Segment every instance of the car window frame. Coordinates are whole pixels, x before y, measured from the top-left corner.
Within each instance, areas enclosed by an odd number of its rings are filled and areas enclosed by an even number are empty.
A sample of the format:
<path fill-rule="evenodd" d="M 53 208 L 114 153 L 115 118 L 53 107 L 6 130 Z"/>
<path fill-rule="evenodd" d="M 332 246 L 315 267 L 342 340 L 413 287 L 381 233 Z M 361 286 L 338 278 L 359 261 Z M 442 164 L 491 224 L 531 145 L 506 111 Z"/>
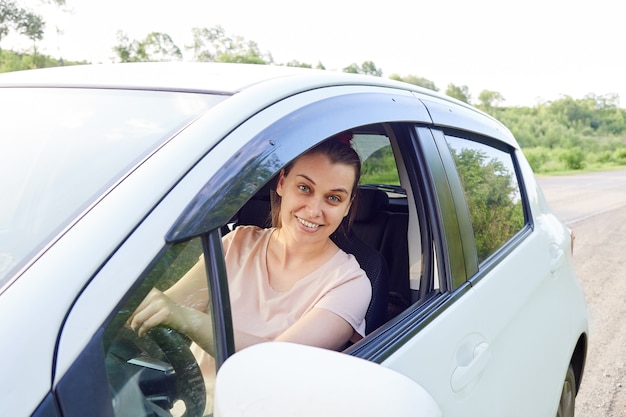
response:
<path fill-rule="evenodd" d="M 451 207 L 452 195 L 450 191 L 446 173 L 429 124 L 418 122 L 404 122 L 389 124 L 394 134 L 389 137 L 402 155 L 402 163 L 406 172 L 414 201 L 409 203 L 416 206 L 422 241 L 422 252 L 424 256 L 424 270 L 421 278 L 419 295 L 408 308 L 375 332 L 348 349 L 346 353 L 381 364 L 393 354 L 468 291 L 470 287 L 463 275 L 463 281 L 455 287 L 452 272 L 454 267 L 459 268 L 459 256 L 453 256 L 463 249 L 459 246 L 458 226 L 455 230 L 456 213 L 452 211 L 445 212 L 441 206 Z M 451 253 L 446 243 L 451 239 L 457 243 Z M 435 289 L 431 284 L 438 279 L 439 287 Z M 454 221 L 446 222 L 448 216 Z"/>
<path fill-rule="evenodd" d="M 425 267 L 425 272 L 440 280 L 441 288 L 426 294 L 421 292 L 417 301 L 373 336 L 369 337 L 347 350 L 350 354 L 380 363 L 389 357 L 402 345 L 422 330 L 459 299 L 469 293 L 474 283 L 489 272 L 499 259 L 503 259 L 532 229 L 531 218 L 522 175 L 514 150 L 508 145 L 497 139 L 463 130 L 420 123 L 391 123 L 396 137 L 395 141 L 403 157 L 420 216 L 420 225 L 427 225 L 433 228 L 431 238 L 435 245 L 434 251 L 425 251 L 425 262 L 433 262 Z M 525 226 L 485 261 L 478 265 L 476 247 L 469 210 L 457 169 L 443 132 L 459 135 L 501 150 L 506 149 L 513 161 L 523 203 L 525 220 Z M 427 206 L 419 210 L 419 203 Z"/>
<path fill-rule="evenodd" d="M 247 145 L 252 149 L 263 149 L 269 145 L 271 152 L 254 154 L 243 149 L 223 165 L 230 168 L 221 173 L 218 180 L 211 178 L 165 237 L 170 243 L 199 234 L 207 227 L 223 230 L 233 216 L 232 206 L 242 207 L 255 193 L 265 186 L 287 164 L 301 154 L 329 137 L 346 130 L 377 124 L 384 125 L 391 125 L 403 122 L 409 118 L 416 119 L 416 123 L 424 123 L 429 121 L 427 112 L 420 113 L 419 109 L 425 110 L 422 104 L 411 95 L 401 91 L 399 97 L 392 90 L 344 95 L 320 101 L 306 107 L 310 114 L 300 114 L 304 108 L 299 111 L 297 115 L 291 114 L 278 120 L 266 129 L 253 137 Z M 387 343 L 378 337 L 367 336 L 358 349 L 349 348 L 344 352 L 380 363 L 384 358 L 379 352 L 386 349 Z M 229 211 L 224 198 L 207 198 L 216 194 L 220 196 L 232 195 L 240 196 L 236 204 L 232 204 Z M 220 217 L 206 223 L 203 215 L 199 218 L 188 215 L 207 212 L 219 213 Z M 253 184 L 240 180 L 243 172 L 258 180 Z M 390 101 L 402 111 L 390 112 L 387 107 Z M 240 188 L 242 184 L 246 184 L 246 192 L 242 198 Z M 224 287 L 227 287 L 227 278 L 225 273 L 221 278 Z M 320 121 L 319 114 L 325 114 L 330 118 Z M 413 305 L 400 316 L 414 310 Z"/>

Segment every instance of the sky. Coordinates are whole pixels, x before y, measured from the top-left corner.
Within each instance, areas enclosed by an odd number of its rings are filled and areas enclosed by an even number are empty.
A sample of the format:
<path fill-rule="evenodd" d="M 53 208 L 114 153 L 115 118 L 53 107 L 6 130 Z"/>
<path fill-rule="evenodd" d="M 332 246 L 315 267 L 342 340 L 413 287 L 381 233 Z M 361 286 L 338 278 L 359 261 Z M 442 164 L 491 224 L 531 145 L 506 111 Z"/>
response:
<path fill-rule="evenodd" d="M 191 41 L 192 28 L 210 28 L 220 25 L 230 37 L 238 36 L 257 43 L 261 51 L 270 53 L 277 64 L 294 60 L 315 65 L 320 61 L 328 70 L 339 70 L 351 64 L 372 61 L 383 71 L 383 77 L 412 75 L 432 80 L 442 93 L 450 83 L 468 88 L 474 104 L 482 90 L 498 91 L 504 98 L 504 106 L 530 106 L 568 96 L 578 99 L 590 94 L 598 95 L 619 94 L 621 107 L 626 107 L 626 55 L 623 49 L 626 28 L 619 0 L 533 0 L 517 1 L 495 0 L 317 0 L 313 1 L 273 0 L 66 0 L 65 11 L 43 4 L 41 0 L 17 0 L 18 4 L 42 15 L 47 24 L 44 39 L 38 46 L 41 52 L 71 60 L 97 62 L 112 62 L 118 31 L 124 31 L 130 39 L 142 40 L 151 32 L 167 33 L 182 51 Z M 27 47 L 29 42 L 12 37 L 3 40 L 1 46 L 8 49 Z"/>

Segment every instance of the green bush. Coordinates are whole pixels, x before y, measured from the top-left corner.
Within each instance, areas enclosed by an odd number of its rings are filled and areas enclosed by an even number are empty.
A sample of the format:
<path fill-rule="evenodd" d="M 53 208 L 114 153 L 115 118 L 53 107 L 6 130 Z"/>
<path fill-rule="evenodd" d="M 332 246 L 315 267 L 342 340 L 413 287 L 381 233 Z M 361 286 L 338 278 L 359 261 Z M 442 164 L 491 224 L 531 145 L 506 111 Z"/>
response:
<path fill-rule="evenodd" d="M 585 155 L 580 147 L 576 146 L 571 148 L 562 150 L 560 154 L 559 159 L 564 163 L 567 170 L 580 170 L 584 168 L 585 164 Z"/>
<path fill-rule="evenodd" d="M 549 158 L 548 153 L 548 149 L 541 147 L 534 147 L 532 148 L 524 149 L 524 154 L 530 165 L 535 172 L 542 172 L 544 166 Z"/>
<path fill-rule="evenodd" d="M 613 160 L 619 165 L 626 165 L 626 147 L 623 147 L 619 149 L 616 149 L 613 153 Z"/>

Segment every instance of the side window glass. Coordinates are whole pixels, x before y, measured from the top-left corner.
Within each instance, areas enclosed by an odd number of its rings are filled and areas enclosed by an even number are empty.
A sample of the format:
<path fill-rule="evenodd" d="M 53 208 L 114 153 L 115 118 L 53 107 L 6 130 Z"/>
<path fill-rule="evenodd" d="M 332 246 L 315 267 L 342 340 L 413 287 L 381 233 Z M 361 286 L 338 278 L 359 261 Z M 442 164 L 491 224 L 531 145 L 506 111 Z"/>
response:
<path fill-rule="evenodd" d="M 353 140 L 353 146 L 361 158 L 362 162 L 361 184 L 369 184 L 400 185 L 400 181 L 397 168 L 389 138 L 387 136 L 379 134 L 355 134 Z"/>
<path fill-rule="evenodd" d="M 202 253 L 202 246 L 199 238 L 188 242 L 173 245 L 155 262 L 138 286 L 115 314 L 112 320 L 105 330 L 104 341 L 107 374 L 111 390 L 113 407 L 116 416 L 151 416 L 164 415 L 192 417 L 204 415 L 212 410 L 212 386 L 215 376 L 215 367 L 211 356 L 182 334 L 163 326 L 154 327 L 142 338 L 130 327 L 127 321 L 154 288 L 175 298 L 176 285 L 188 285 L 190 275 L 196 278 L 193 291 L 188 291 L 186 299 L 177 301 L 187 307 L 209 312 L 210 296 L 203 262 L 199 261 Z"/>
<path fill-rule="evenodd" d="M 524 214 L 520 190 L 512 157 L 509 153 L 478 142 L 451 136 L 445 136 L 456 165 L 464 190 L 469 210 L 476 243 L 479 263 L 486 259 L 524 227 Z"/>

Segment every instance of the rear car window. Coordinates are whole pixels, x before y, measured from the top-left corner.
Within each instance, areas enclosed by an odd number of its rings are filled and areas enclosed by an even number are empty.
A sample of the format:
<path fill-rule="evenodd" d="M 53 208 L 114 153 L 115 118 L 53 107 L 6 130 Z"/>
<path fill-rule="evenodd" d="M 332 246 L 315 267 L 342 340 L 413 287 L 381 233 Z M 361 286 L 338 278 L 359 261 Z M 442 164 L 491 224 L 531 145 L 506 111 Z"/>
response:
<path fill-rule="evenodd" d="M 475 238 L 479 264 L 495 252 L 523 228 L 524 224 L 524 213 L 521 194 L 513 159 L 510 153 L 479 142 L 451 136 L 445 136 L 461 179 L 469 211 Z"/>

